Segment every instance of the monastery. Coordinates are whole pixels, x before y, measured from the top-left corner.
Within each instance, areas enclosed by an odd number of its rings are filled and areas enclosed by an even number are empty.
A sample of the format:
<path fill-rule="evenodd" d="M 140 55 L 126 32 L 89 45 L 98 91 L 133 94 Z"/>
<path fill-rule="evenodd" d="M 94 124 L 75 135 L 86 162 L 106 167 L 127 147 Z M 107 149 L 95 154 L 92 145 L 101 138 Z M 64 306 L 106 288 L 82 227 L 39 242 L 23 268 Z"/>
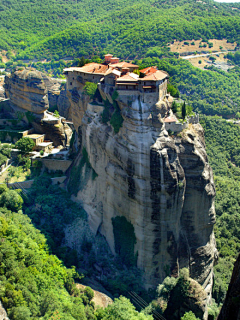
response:
<path fill-rule="evenodd" d="M 117 89 L 119 96 L 136 95 L 141 96 L 144 102 L 155 103 L 159 101 L 163 101 L 167 96 L 167 85 L 169 76 L 166 72 L 158 70 L 157 67 L 149 67 L 138 71 L 138 65 L 126 62 L 119 62 L 119 59 L 108 53 L 105 57 L 104 63 L 100 64 L 96 63 L 89 63 L 82 67 L 72 67 L 64 69 L 64 72 L 67 77 L 67 90 L 80 89 L 87 82 L 99 83 L 99 89 L 106 94 L 111 94 Z"/>

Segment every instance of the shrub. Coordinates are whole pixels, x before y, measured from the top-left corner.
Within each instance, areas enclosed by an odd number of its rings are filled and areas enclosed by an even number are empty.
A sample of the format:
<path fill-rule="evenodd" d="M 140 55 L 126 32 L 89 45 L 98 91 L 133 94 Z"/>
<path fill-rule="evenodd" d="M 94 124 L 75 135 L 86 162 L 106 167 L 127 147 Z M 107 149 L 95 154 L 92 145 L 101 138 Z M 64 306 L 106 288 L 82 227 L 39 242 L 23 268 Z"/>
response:
<path fill-rule="evenodd" d="M 23 153 L 28 153 L 32 151 L 35 145 L 33 141 L 33 140 L 28 137 L 24 137 L 17 141 L 17 144 L 16 142 L 15 147 L 21 151 Z"/>
<path fill-rule="evenodd" d="M 115 251 L 120 257 L 125 264 L 131 266 L 131 265 L 135 265 L 136 263 L 137 258 L 134 253 L 134 247 L 136 242 L 136 238 L 133 225 L 124 217 L 122 216 L 118 216 L 112 219 L 115 247 Z"/>
<path fill-rule="evenodd" d="M 201 319 L 197 318 L 196 317 L 192 311 L 185 313 L 183 317 L 181 317 L 181 320 L 199 320 Z"/>
<path fill-rule="evenodd" d="M 122 126 L 122 124 L 124 120 L 122 116 L 120 111 L 115 111 L 112 116 L 110 122 L 111 125 L 113 126 L 115 134 L 116 132 L 117 134 Z"/>
<path fill-rule="evenodd" d="M 4 192 L 3 192 L 0 198 L 0 205 L 3 206 L 4 206 L 9 209 L 16 212 L 22 208 L 23 200 L 19 194 L 14 190 L 8 190 Z"/>
<path fill-rule="evenodd" d="M 85 94 L 89 96 L 92 100 L 97 90 L 97 84 L 90 82 L 86 82 L 86 83 L 83 89 Z"/>

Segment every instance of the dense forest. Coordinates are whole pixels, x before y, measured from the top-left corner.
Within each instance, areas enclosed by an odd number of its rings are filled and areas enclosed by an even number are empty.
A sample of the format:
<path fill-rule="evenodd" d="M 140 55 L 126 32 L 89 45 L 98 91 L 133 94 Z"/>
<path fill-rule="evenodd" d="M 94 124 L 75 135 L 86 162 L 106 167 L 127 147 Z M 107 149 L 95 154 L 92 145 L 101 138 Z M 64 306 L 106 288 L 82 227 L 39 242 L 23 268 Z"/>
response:
<path fill-rule="evenodd" d="M 207 151 L 210 163 L 213 169 L 216 187 L 216 209 L 217 221 L 215 227 L 215 233 L 217 245 L 220 254 L 218 264 L 215 268 L 215 283 L 213 295 L 218 303 L 223 302 L 224 297 L 229 283 L 234 262 L 240 250 L 240 216 L 239 212 L 240 202 L 240 172 L 239 149 L 240 127 L 219 117 L 205 117 L 200 120 L 205 130 L 205 136 Z"/>
<path fill-rule="evenodd" d="M 102 52 L 111 51 L 123 58 L 131 59 L 144 56 L 153 49 L 161 52 L 162 48 L 175 39 L 182 40 L 201 39 L 206 40 L 214 38 L 218 39 L 227 38 L 229 42 L 240 41 L 240 21 L 239 10 L 232 10 L 231 6 L 220 4 L 211 0 L 203 2 L 179 0 L 175 1 L 148 1 L 144 0 L 127 2 L 126 0 L 112 1 L 75 1 L 71 0 L 66 2 L 54 0 L 41 2 L 41 4 L 36 1 L 20 1 L 10 0 L 2 2 L 0 13 L 0 26 L 1 34 L 0 49 L 8 51 L 8 57 L 12 55 L 11 51 L 17 54 L 17 59 L 40 58 L 52 58 L 59 59 L 70 56 L 76 57 L 82 55 L 88 56 Z M 238 4 L 233 5 L 238 8 Z"/>
<path fill-rule="evenodd" d="M 21 196 L 21 190 L 9 190 L 3 183 L 0 187 L 0 235 L 1 239 L 0 250 L 0 298 L 11 320 L 28 320 L 32 319 L 53 320 L 91 320 L 111 319 L 152 320 L 152 316 L 142 313 L 138 313 L 128 299 L 120 297 L 111 305 L 107 308 L 103 309 L 96 309 L 92 300 L 94 293 L 88 286 L 81 290 L 77 288 L 75 282 L 79 282 L 84 277 L 76 272 L 75 267 L 68 269 L 63 265 L 62 261 L 50 252 L 56 248 L 56 244 L 49 247 L 51 243 L 51 231 L 44 229 L 44 234 L 50 234 L 47 238 L 34 226 L 28 216 L 21 211 L 24 202 Z M 25 201 L 31 201 L 29 197 L 33 196 L 34 190 L 36 193 L 37 184 L 41 183 L 41 191 L 49 185 L 49 180 L 43 177 L 36 181 L 32 192 Z M 55 230 L 55 234 L 60 233 L 60 238 L 63 231 L 62 227 L 66 216 L 60 211 L 58 214 L 58 220 L 60 219 L 62 223 L 54 223 L 59 227 Z M 68 213 L 71 220 L 71 214 L 78 214 L 74 210 L 74 205 L 65 194 L 65 201 L 68 201 L 68 206 L 70 211 Z M 43 212 L 44 215 L 49 215 L 47 209 L 51 208 L 51 204 L 49 201 L 49 206 L 46 202 Z M 69 263 L 73 262 L 70 257 L 75 254 L 70 252 L 69 257 Z M 58 187 L 55 187 L 55 194 L 61 192 Z M 63 207 L 67 205 L 63 200 Z M 56 234 L 53 239 L 56 240 Z M 45 225 L 48 223 L 41 222 Z M 55 213 L 54 217 L 57 218 Z"/>

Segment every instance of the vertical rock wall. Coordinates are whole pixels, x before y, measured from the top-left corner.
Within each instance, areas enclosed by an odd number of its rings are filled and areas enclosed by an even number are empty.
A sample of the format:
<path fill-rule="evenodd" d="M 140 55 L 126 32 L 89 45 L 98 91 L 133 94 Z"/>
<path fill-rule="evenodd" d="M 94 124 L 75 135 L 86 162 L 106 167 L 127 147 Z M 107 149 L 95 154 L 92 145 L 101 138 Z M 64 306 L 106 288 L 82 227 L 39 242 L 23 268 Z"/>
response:
<path fill-rule="evenodd" d="M 119 133 L 115 134 L 111 126 L 102 123 L 100 114 L 81 108 L 84 102 L 80 102 L 80 114 L 84 114 L 80 123 L 79 132 L 80 146 L 86 150 L 90 164 L 97 176 L 93 179 L 86 168 L 82 168 L 80 176 L 81 186 L 76 192 L 75 200 L 82 202 L 85 210 L 88 212 L 90 225 L 95 232 L 100 231 L 106 238 L 113 252 L 115 251 L 112 218 L 123 215 L 134 227 L 136 237 L 135 252 L 138 256 L 137 263 L 138 267 L 145 271 L 145 287 L 152 287 L 158 284 L 169 274 L 178 275 L 179 268 L 189 267 L 191 276 L 204 286 L 206 290 L 210 295 L 212 284 L 212 274 L 215 250 L 215 242 L 213 232 L 213 224 L 215 220 L 214 203 L 215 192 L 212 171 L 208 163 L 204 141 L 203 129 L 199 124 L 191 125 L 185 131 L 174 137 L 169 136 L 161 119 L 161 108 L 140 101 L 138 97 L 130 96 L 118 101 L 124 121 Z M 78 107 L 74 100 L 74 109 Z M 79 159 L 74 166 L 79 164 Z"/>

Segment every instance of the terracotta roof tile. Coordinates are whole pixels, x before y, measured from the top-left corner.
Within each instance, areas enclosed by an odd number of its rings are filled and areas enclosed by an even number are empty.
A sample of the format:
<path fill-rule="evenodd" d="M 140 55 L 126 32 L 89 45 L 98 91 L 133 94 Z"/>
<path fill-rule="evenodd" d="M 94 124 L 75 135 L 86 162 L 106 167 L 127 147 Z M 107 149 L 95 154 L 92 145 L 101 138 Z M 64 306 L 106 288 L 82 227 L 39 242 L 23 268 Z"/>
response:
<path fill-rule="evenodd" d="M 124 75 L 117 79 L 117 82 L 126 81 L 134 81 L 134 82 L 138 81 L 139 77 L 137 74 L 132 73 L 128 73 Z"/>
<path fill-rule="evenodd" d="M 157 67 L 147 67 L 147 68 L 140 70 L 139 69 L 140 73 L 143 73 L 147 75 L 147 74 L 154 73 L 158 70 Z"/>
<path fill-rule="evenodd" d="M 152 74 L 147 75 L 143 78 L 139 78 L 139 80 L 144 81 L 155 81 L 162 80 L 168 77 L 169 77 L 167 73 L 166 73 L 162 71 L 158 70 L 154 73 L 150 73 Z"/>
<path fill-rule="evenodd" d="M 168 117 L 164 119 L 164 122 L 169 123 L 173 123 L 174 121 L 174 124 L 177 120 L 175 118 L 171 117 Z"/>
<path fill-rule="evenodd" d="M 73 67 L 64 69 L 64 72 L 68 72 L 75 71 L 86 73 L 93 74 L 105 75 L 110 73 L 110 72 L 115 69 L 106 65 L 96 63 L 92 62 L 94 63 L 89 63 L 85 65 L 82 67 Z"/>
<path fill-rule="evenodd" d="M 117 68 L 138 68 L 138 65 L 132 64 L 133 63 L 128 63 L 124 61 L 122 62 L 121 62 L 113 64 L 109 64 L 109 66 Z"/>

